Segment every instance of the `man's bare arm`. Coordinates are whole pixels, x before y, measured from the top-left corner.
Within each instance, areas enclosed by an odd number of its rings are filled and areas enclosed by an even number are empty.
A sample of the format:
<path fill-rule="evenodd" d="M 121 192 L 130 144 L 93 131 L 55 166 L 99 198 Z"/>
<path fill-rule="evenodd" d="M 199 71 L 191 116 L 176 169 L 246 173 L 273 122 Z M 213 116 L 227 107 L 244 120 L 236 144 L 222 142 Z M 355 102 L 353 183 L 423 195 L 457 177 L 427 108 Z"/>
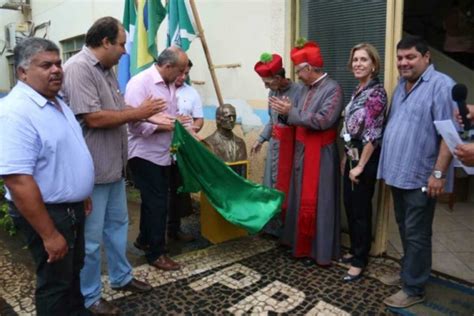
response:
<path fill-rule="evenodd" d="M 32 175 L 15 174 L 4 176 L 4 181 L 6 186 L 10 192 L 15 205 L 20 213 L 29 223 L 42 239 L 45 249 L 48 254 L 48 262 L 53 262 L 61 259 L 68 253 L 68 247 L 65 239 L 57 230 L 52 220 L 47 211 L 38 186 Z"/>
<path fill-rule="evenodd" d="M 166 109 L 166 101 L 159 99 L 152 99 L 148 98 L 138 107 L 129 107 L 123 110 L 102 110 L 97 112 L 87 113 L 82 115 L 86 125 L 90 128 L 114 128 L 127 123 L 146 119 Z"/>
<path fill-rule="evenodd" d="M 439 154 L 435 165 L 434 170 L 439 170 L 446 174 L 449 164 L 451 163 L 452 157 L 448 147 L 444 141 L 445 140 L 441 140 Z M 428 180 L 428 193 L 431 197 L 435 197 L 443 193 L 446 179 L 435 179 L 432 174 Z"/>

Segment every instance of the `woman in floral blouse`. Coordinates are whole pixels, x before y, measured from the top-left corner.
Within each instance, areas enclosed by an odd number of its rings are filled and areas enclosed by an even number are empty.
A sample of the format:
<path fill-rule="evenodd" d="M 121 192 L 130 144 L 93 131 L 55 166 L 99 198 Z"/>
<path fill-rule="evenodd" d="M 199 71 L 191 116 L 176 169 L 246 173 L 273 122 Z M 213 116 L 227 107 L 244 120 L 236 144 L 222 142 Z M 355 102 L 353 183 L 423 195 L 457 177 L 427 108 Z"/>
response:
<path fill-rule="evenodd" d="M 345 109 L 344 127 L 341 133 L 346 145 L 345 156 L 342 162 L 341 168 L 344 175 L 344 203 L 348 220 L 351 243 L 350 251 L 341 258 L 342 262 L 352 264 L 342 280 L 349 282 L 360 278 L 367 264 L 372 238 L 372 198 L 374 193 L 384 120 L 384 114 L 387 101 L 386 91 L 377 76 L 380 69 L 380 57 L 375 47 L 366 43 L 361 43 L 352 48 L 348 65 L 354 76 L 359 82 L 352 96 L 351 100 Z"/>

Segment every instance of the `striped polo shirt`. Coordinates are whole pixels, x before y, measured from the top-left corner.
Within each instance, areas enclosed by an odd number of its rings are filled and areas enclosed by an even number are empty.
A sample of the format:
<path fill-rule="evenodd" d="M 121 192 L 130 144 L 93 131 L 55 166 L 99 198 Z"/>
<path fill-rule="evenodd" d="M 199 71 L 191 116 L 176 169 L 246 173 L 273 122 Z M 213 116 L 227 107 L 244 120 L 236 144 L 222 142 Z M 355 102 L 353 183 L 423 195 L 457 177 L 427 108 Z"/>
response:
<path fill-rule="evenodd" d="M 88 48 L 84 47 L 81 51 L 69 59 L 64 66 L 65 76 L 62 91 L 65 99 L 80 122 L 86 142 L 93 158 L 95 173 L 95 184 L 102 184 L 111 183 L 119 180 L 123 177 L 127 159 L 127 128 L 125 124 L 115 128 L 88 128 L 82 118 L 82 115 L 103 110 L 122 110 L 126 107 L 123 97 L 120 93 L 116 76 L 112 69 L 104 69 L 97 58 Z"/>

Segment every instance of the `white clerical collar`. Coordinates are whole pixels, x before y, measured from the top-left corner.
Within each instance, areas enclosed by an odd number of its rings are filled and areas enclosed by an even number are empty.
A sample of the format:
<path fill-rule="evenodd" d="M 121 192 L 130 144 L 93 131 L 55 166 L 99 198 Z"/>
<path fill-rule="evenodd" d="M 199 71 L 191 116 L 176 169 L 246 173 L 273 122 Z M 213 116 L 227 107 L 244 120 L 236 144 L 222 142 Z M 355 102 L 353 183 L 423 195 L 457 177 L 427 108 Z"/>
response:
<path fill-rule="evenodd" d="M 327 73 L 324 73 L 323 75 L 314 81 L 311 85 L 312 86 L 313 86 L 322 80 L 326 77 L 327 77 Z"/>

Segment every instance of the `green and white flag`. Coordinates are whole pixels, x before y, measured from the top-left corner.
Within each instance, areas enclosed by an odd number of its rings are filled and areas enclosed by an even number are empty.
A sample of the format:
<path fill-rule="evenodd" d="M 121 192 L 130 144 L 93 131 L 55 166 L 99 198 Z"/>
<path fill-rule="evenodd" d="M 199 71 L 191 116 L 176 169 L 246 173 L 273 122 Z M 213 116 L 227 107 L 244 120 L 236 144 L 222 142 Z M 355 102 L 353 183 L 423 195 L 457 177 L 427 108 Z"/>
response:
<path fill-rule="evenodd" d="M 167 45 L 168 47 L 173 45 L 181 47 L 185 51 L 187 51 L 193 39 L 197 37 L 197 27 L 196 29 L 194 18 L 189 0 L 169 0 L 167 5 L 168 23 Z"/>

